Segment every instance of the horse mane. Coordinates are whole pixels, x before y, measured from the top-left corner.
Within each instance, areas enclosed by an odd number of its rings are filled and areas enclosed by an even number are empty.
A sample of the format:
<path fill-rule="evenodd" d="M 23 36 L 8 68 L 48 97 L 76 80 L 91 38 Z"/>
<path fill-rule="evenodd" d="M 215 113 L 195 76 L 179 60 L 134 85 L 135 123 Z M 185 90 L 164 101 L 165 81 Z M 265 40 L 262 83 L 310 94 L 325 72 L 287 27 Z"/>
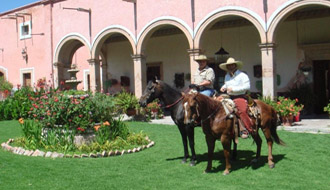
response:
<path fill-rule="evenodd" d="M 159 80 L 155 81 L 158 83 L 159 83 L 159 84 L 163 90 L 163 92 L 166 92 L 167 93 L 166 96 L 176 97 L 177 96 L 181 96 L 181 93 L 177 90 L 173 88 L 169 85 L 163 81 Z"/>

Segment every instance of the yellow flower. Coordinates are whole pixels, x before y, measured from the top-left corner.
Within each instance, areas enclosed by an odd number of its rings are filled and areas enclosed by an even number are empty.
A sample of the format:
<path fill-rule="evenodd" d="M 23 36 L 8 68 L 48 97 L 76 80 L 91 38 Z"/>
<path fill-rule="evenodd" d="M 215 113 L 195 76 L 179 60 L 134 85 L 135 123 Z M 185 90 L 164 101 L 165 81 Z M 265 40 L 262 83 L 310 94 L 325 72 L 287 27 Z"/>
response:
<path fill-rule="evenodd" d="M 24 124 L 24 120 L 25 119 L 21 118 L 17 121 L 21 124 Z"/>
<path fill-rule="evenodd" d="M 110 126 L 110 123 L 107 121 L 103 123 L 103 125 L 108 126 Z"/>
<path fill-rule="evenodd" d="M 95 125 L 97 126 L 94 126 L 95 131 L 99 131 L 97 130 L 102 126 L 98 125 Z"/>

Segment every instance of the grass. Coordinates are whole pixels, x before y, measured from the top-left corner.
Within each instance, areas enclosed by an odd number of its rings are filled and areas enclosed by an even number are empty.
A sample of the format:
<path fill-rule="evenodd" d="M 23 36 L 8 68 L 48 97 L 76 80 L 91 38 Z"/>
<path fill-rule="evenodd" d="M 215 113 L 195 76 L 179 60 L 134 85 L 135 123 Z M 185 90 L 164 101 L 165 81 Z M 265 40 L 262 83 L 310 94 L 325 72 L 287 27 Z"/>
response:
<path fill-rule="evenodd" d="M 249 163 L 255 153 L 256 148 L 251 139 L 240 140 L 238 147 L 238 161 L 232 162 L 233 168 L 229 176 L 223 176 L 224 162 L 221 143 L 217 141 L 215 159 L 213 163 L 213 171 L 208 174 L 202 174 L 207 165 L 206 144 L 200 127 L 195 129 L 195 140 L 198 163 L 195 167 L 180 163 L 183 153 L 181 138 L 176 126 L 166 125 L 154 125 L 138 122 L 129 122 L 130 129 L 136 132 L 143 130 L 156 143 L 154 147 L 132 154 L 121 156 L 95 159 L 91 158 L 81 159 L 57 159 L 21 156 L 0 149 L 0 189 L 105 189 L 209 189 L 254 189 L 328 189 L 330 185 L 329 175 L 330 157 L 329 145 L 330 141 L 330 135 L 304 134 L 293 133 L 279 130 L 279 136 L 287 143 L 286 148 L 275 144 L 273 153 L 276 164 L 274 169 L 269 169 L 267 163 L 267 147 L 263 136 L 262 158 L 258 163 L 252 167 Z M 0 125 L 0 143 L 4 142 L 11 138 L 20 137 L 20 129 L 17 121 L 2 121 Z"/>

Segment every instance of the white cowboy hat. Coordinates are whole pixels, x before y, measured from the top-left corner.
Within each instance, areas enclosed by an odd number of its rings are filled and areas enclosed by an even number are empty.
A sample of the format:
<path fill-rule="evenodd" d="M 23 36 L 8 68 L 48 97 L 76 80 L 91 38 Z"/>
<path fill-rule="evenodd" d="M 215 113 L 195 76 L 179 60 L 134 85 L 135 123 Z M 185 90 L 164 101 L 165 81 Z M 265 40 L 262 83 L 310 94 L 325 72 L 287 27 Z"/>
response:
<path fill-rule="evenodd" d="M 208 61 L 209 59 L 208 60 L 207 56 L 200 54 L 202 55 L 200 55 L 196 57 L 195 58 L 194 60 L 198 62 L 199 61 L 203 61 L 204 60 Z"/>
<path fill-rule="evenodd" d="M 219 68 L 223 70 L 228 71 L 226 66 L 232 64 L 236 64 L 238 69 L 241 69 L 243 65 L 243 62 L 235 60 L 235 59 L 231 57 L 227 59 L 227 62 L 223 63 L 222 62 L 219 66 Z"/>

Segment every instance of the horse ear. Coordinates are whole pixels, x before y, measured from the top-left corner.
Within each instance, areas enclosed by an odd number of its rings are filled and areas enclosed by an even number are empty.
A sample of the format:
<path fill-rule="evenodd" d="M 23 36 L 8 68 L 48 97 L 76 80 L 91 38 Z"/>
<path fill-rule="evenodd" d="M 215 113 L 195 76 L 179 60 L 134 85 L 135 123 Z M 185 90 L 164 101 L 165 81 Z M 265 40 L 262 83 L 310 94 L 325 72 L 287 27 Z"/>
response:
<path fill-rule="evenodd" d="M 154 82 L 152 83 L 157 83 L 158 79 L 157 80 L 157 76 L 154 76 L 152 80 Z"/>

